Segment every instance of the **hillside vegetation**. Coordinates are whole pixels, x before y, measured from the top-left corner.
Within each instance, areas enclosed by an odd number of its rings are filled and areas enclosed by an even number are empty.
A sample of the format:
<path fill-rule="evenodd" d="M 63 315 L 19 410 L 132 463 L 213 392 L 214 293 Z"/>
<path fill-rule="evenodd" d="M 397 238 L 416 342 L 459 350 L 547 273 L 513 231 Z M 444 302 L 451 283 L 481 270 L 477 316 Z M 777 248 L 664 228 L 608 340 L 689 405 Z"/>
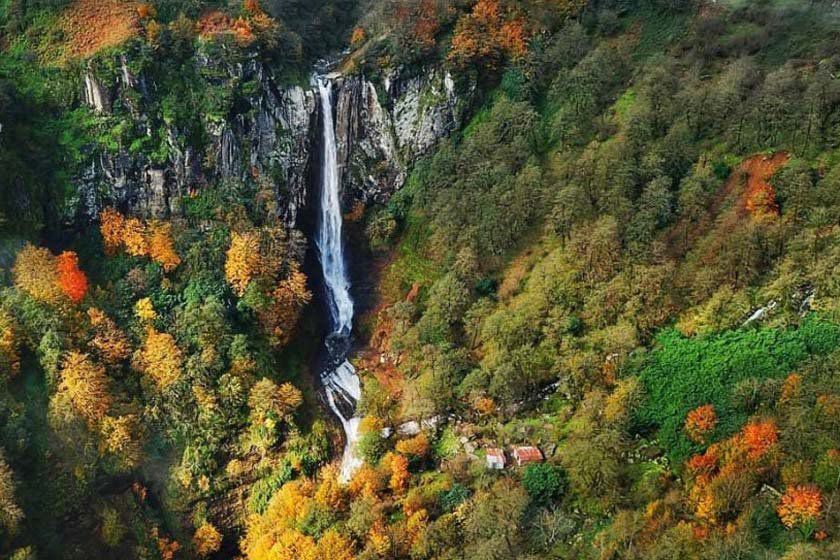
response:
<path fill-rule="evenodd" d="M 0 167 L 3 287 L 0 291 L 0 558 L 161 558 L 504 560 L 834 559 L 840 556 L 840 234 L 840 14 L 831 2 L 640 0 L 495 0 L 188 2 L 47 2 L 0 0 Z M 127 142 L 151 159 L 167 148 L 159 125 L 103 118 L 78 105 L 79 70 L 99 53 L 131 49 L 163 92 L 155 114 L 202 140 L 194 123 L 209 111 L 223 120 L 235 111 L 208 77 L 187 72 L 186 60 L 207 52 L 256 53 L 289 81 L 300 81 L 314 59 L 349 44 L 342 69 L 371 76 L 443 66 L 458 84 L 477 84 L 470 120 L 412 168 L 406 185 L 385 204 L 371 206 L 352 228 L 351 257 L 371 254 L 378 282 L 353 360 L 363 377 L 361 468 L 347 485 L 339 483 L 339 431 L 318 401 L 310 367 L 320 332 L 313 280 L 305 276 L 306 238 L 279 226 L 270 177 L 248 184 L 198 184 L 171 220 L 142 219 L 106 207 L 93 225 L 76 223 L 73 178 L 88 146 Z M 546 460 L 517 468 L 509 452 L 516 445 L 538 445 Z M 506 470 L 487 470 L 484 457 L 491 447 L 508 451 Z M 418 420 L 419 431 L 394 428 Z"/>

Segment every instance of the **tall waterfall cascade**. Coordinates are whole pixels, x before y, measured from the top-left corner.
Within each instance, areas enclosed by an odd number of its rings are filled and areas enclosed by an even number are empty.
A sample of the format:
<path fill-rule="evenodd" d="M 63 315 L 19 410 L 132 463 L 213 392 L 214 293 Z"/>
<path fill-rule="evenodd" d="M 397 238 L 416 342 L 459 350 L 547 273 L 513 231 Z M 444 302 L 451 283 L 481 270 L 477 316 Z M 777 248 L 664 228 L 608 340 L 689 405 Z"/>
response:
<path fill-rule="evenodd" d="M 361 397 L 361 384 L 354 367 L 347 359 L 350 348 L 354 308 L 346 266 L 342 233 L 343 223 L 340 200 L 340 170 L 338 164 L 335 127 L 333 113 L 332 82 L 326 77 L 316 77 L 322 115 L 322 156 L 320 202 L 316 242 L 324 279 L 332 333 L 327 338 L 326 344 L 330 361 L 328 367 L 320 374 L 329 406 L 342 423 L 346 441 L 341 467 L 341 480 L 347 482 L 362 462 L 355 451 L 358 434 L 360 418 L 355 415 L 356 406 Z"/>

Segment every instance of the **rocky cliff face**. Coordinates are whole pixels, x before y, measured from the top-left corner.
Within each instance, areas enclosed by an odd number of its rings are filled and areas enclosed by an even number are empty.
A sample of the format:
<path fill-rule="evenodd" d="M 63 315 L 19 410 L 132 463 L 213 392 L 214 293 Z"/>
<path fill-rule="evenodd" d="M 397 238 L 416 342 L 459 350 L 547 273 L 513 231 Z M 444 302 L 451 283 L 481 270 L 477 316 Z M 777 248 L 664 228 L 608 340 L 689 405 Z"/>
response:
<path fill-rule="evenodd" d="M 236 64 L 196 55 L 195 63 L 206 82 L 195 86 L 210 88 L 232 83 L 249 85 L 238 90 L 237 109 L 224 116 L 199 115 L 202 142 L 197 145 L 192 134 L 149 112 L 156 98 L 167 93 L 143 74 L 133 75 L 124 55 L 117 60 L 117 69 L 107 81 L 90 68 L 83 75 L 81 98 L 84 103 L 102 116 L 125 115 L 150 138 L 163 135 L 165 159 L 123 147 L 93 150 L 78 181 L 80 185 L 79 213 L 89 218 L 97 215 L 103 205 L 114 204 L 130 213 L 161 218 L 180 214 L 182 201 L 208 184 L 270 184 L 276 196 L 278 215 L 288 227 L 294 227 L 308 198 L 318 151 L 320 118 L 316 92 L 311 88 L 281 85 L 268 67 L 254 56 Z M 366 204 L 386 201 L 404 182 L 411 163 L 431 149 L 442 138 L 458 127 L 469 95 L 459 95 L 451 76 L 436 69 L 422 75 L 406 76 L 394 71 L 377 84 L 361 76 L 335 76 L 335 114 L 345 209 L 360 201 Z"/>
<path fill-rule="evenodd" d="M 252 181 L 265 176 L 273 183 L 284 222 L 293 225 L 304 202 L 310 159 L 311 134 L 316 118 L 315 94 L 299 86 L 281 87 L 267 67 L 254 57 L 241 64 L 229 65 L 203 57 L 196 57 L 201 73 L 218 77 L 196 87 L 213 87 L 213 80 L 252 84 L 247 95 L 238 101 L 247 107 L 224 119 L 216 119 L 199 114 L 203 129 L 203 145 L 198 146 L 177 126 L 163 122 L 156 124 L 164 130 L 154 131 L 154 117 L 146 112 L 153 96 L 162 94 L 144 75 L 131 75 L 123 56 L 117 82 L 106 85 L 90 70 L 85 73 L 82 101 L 98 113 L 108 115 L 117 105 L 128 110 L 136 124 L 145 125 L 149 138 L 159 131 L 164 135 L 167 155 L 163 161 L 156 161 L 149 154 L 131 152 L 129 148 L 95 151 L 80 181 L 82 197 L 81 212 L 94 217 L 103 204 L 115 204 L 130 212 L 153 217 L 165 217 L 180 212 L 180 201 L 211 181 Z"/>
<path fill-rule="evenodd" d="M 458 128 L 469 98 L 470 89 L 459 95 L 451 75 L 432 68 L 427 74 L 406 76 L 397 71 L 389 73 L 381 83 L 374 83 L 360 76 L 337 77 L 336 127 L 340 161 L 342 165 L 345 204 L 355 201 L 382 203 L 404 184 L 410 165 L 419 157 L 427 153 L 439 140 Z"/>

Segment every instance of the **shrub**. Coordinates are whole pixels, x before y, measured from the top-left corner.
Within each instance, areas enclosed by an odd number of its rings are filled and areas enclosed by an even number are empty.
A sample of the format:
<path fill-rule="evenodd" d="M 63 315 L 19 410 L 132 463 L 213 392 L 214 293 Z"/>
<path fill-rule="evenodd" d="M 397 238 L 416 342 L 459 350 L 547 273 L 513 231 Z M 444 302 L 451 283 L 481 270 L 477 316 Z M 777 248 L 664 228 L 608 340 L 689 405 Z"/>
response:
<path fill-rule="evenodd" d="M 543 505 L 547 505 L 560 499 L 564 493 L 566 488 L 566 477 L 562 468 L 549 464 L 530 464 L 525 470 L 522 481 L 525 489 L 533 501 Z"/>

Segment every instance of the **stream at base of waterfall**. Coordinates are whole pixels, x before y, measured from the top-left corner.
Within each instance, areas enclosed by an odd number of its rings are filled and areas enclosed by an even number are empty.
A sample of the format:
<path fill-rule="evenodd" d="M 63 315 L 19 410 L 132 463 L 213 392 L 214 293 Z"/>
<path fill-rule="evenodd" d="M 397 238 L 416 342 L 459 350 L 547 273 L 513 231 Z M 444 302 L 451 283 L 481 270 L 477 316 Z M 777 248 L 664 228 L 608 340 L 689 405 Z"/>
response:
<path fill-rule="evenodd" d="M 322 155 L 320 204 L 316 242 L 326 290 L 326 298 L 330 316 L 331 332 L 325 343 L 328 356 L 328 365 L 321 374 L 321 379 L 329 406 L 342 423 L 346 442 L 341 465 L 341 480 L 347 482 L 362 462 L 355 452 L 360 419 L 355 414 L 356 406 L 361 397 L 361 383 L 354 366 L 346 359 L 350 351 L 354 305 L 350 292 L 350 284 L 346 268 L 342 233 L 343 221 L 340 200 L 340 179 L 333 112 L 332 83 L 329 79 L 320 76 L 315 78 L 319 92 L 322 116 Z"/>

